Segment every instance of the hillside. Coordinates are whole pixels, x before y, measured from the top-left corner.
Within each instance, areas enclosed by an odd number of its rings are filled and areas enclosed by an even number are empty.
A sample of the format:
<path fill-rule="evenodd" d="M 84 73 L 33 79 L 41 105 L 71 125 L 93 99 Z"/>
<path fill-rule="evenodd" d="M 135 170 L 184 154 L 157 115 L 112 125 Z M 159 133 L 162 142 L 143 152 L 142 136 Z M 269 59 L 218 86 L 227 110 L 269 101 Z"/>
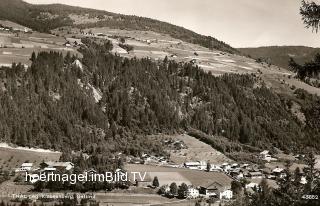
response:
<path fill-rule="evenodd" d="M 320 148 L 319 135 L 319 97 L 310 95 L 300 90 L 296 90 L 294 98 L 276 94 L 253 75 L 232 74 L 215 77 L 188 63 L 179 63 L 167 59 L 156 62 L 148 59 L 126 58 L 111 54 L 112 46 L 111 41 L 87 39 L 81 39 L 84 44 L 79 50 L 83 55 L 83 68 L 73 63 L 76 58 L 69 55 L 64 57 L 58 52 L 41 52 L 32 57 L 32 65 L 27 71 L 20 65 L 15 65 L 11 68 L 2 67 L 0 80 L 3 86 L 0 92 L 0 121 L 1 141 L 11 142 L 21 146 L 30 146 L 55 149 L 70 154 L 71 150 L 84 152 L 94 155 L 89 165 L 112 166 L 110 157 L 118 152 L 130 155 L 137 156 L 143 152 L 166 155 L 159 139 L 147 137 L 149 134 L 172 133 L 194 128 L 210 135 L 221 135 L 231 141 L 253 146 L 260 149 L 277 147 L 289 151 L 299 151 L 308 147 L 316 149 Z M 225 143 L 218 145 L 220 151 L 233 152 L 246 151 L 244 147 L 234 144 Z M 303 125 L 291 110 L 293 103 L 299 103 L 306 119 Z M 206 137 L 206 141 L 212 145 L 213 138 Z M 99 98 L 94 94 L 100 94 Z"/>
<path fill-rule="evenodd" d="M 83 8 L 57 4 L 47 5 L 34 5 L 26 3 L 21 0 L 1 0 L 0 15 L 0 19 L 4 19 L 16 22 L 20 24 L 41 32 L 49 32 L 53 29 L 65 26 L 75 26 L 80 28 L 97 27 L 107 27 L 117 29 L 121 29 L 140 30 L 144 31 L 149 30 L 169 35 L 187 42 L 198 44 L 211 49 L 215 48 L 216 49 L 232 53 L 238 53 L 238 51 L 225 43 L 209 36 L 204 36 L 178 26 L 148 18 L 116 14 L 104 11 Z"/>
<path fill-rule="evenodd" d="M 320 52 L 320 48 L 315 48 L 300 46 L 272 46 L 270 47 L 248 48 L 239 48 L 238 50 L 242 53 L 248 55 L 249 55 L 253 58 L 256 59 L 260 58 L 265 60 L 272 64 L 276 65 L 283 68 L 289 68 L 289 64 L 288 63 L 290 59 L 291 58 L 295 59 L 296 63 L 303 64 L 311 60 L 314 58 L 315 54 Z"/>

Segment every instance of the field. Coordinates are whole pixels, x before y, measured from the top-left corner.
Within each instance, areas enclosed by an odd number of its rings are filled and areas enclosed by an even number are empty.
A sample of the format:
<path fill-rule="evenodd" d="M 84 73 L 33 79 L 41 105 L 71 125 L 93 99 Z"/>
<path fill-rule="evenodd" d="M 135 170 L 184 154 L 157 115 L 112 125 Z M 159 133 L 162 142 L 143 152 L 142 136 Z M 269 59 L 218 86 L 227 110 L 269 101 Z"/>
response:
<path fill-rule="evenodd" d="M 171 138 L 174 140 L 183 141 L 184 143 L 187 147 L 186 149 L 176 150 L 169 150 L 170 154 L 170 160 L 175 163 L 178 164 L 183 164 L 184 162 L 203 161 L 209 162 L 212 164 L 222 164 L 228 162 L 233 162 L 229 158 L 209 145 L 200 141 L 197 139 L 188 135 L 177 135 L 173 136 L 165 136 L 165 138 Z"/>
<path fill-rule="evenodd" d="M 10 66 L 14 62 L 19 63 L 19 62 L 28 67 L 31 63 L 30 59 L 32 52 L 51 51 L 61 52 L 65 55 L 68 52 L 70 52 L 81 57 L 81 54 L 76 51 L 76 48 L 65 47 L 64 44 L 66 42 L 65 38 L 52 35 L 48 34 L 44 34 L 36 32 L 30 33 L 21 33 L 15 34 L 8 32 L 0 32 L 0 66 Z"/>
<path fill-rule="evenodd" d="M 34 163 L 35 165 L 39 165 L 42 161 L 58 161 L 61 155 L 61 153 L 57 152 L 43 152 L 28 150 L 16 149 L 14 148 L 0 147 L 0 167 L 4 170 L 8 170 L 10 171 L 15 169 L 16 168 L 21 166 L 21 164 L 27 161 Z"/>
<path fill-rule="evenodd" d="M 160 186 L 161 185 L 169 184 L 175 181 L 178 185 L 182 183 L 191 184 L 195 186 L 199 186 L 207 184 L 213 182 L 217 182 L 223 185 L 230 186 L 232 180 L 228 176 L 223 173 L 209 172 L 200 171 L 181 168 L 176 168 L 166 167 L 147 165 L 131 164 L 127 164 L 126 169 L 130 172 L 147 172 L 153 179 L 156 175 L 159 179 Z"/>

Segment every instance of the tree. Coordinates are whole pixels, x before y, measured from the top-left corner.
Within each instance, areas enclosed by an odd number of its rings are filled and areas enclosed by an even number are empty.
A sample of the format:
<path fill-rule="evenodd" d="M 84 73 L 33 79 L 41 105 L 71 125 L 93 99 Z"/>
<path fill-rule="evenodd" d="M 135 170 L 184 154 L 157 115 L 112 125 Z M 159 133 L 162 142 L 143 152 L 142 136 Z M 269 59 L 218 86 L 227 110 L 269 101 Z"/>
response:
<path fill-rule="evenodd" d="M 266 179 L 263 179 L 259 185 L 259 186 L 256 190 L 252 197 L 252 201 L 250 205 L 255 206 L 268 206 L 272 205 L 273 198 L 272 189 L 269 187 L 267 182 Z"/>
<path fill-rule="evenodd" d="M 171 195 L 176 196 L 178 195 L 178 188 L 176 183 L 174 182 L 172 183 L 171 183 L 170 187 L 170 191 Z"/>
<path fill-rule="evenodd" d="M 126 41 L 127 40 L 123 37 L 121 37 L 120 40 L 121 44 L 124 44 Z"/>
<path fill-rule="evenodd" d="M 315 160 L 316 160 L 312 152 L 310 152 L 306 157 L 306 162 L 307 166 L 304 170 L 305 174 L 306 174 L 306 178 L 307 182 L 305 190 L 306 194 L 310 194 L 314 188 L 315 186 L 315 179 L 314 175 L 315 171 Z"/>
<path fill-rule="evenodd" d="M 211 165 L 209 161 L 207 163 L 206 171 L 209 172 L 210 172 L 211 168 Z"/>
<path fill-rule="evenodd" d="M 317 4 L 313 1 L 310 2 L 303 0 L 300 9 L 300 14 L 302 15 L 302 19 L 307 28 L 309 28 L 311 27 L 313 31 L 318 32 L 320 25 L 320 5 Z"/>
<path fill-rule="evenodd" d="M 152 186 L 156 188 L 160 186 L 159 181 L 157 176 L 155 176 L 153 180 Z"/>
<path fill-rule="evenodd" d="M 178 193 L 178 197 L 182 199 L 186 197 L 186 193 L 188 190 L 188 186 L 184 183 L 183 183 L 179 186 Z"/>
<path fill-rule="evenodd" d="M 231 183 L 231 189 L 235 195 L 235 196 L 240 195 L 240 194 L 242 190 L 242 184 L 238 181 L 233 180 Z"/>
<path fill-rule="evenodd" d="M 163 185 L 159 188 L 158 193 L 158 194 L 162 194 L 160 195 L 166 194 L 168 186 L 169 185 Z"/>
<path fill-rule="evenodd" d="M 36 59 L 36 55 L 34 51 L 33 50 L 32 55 L 30 59 L 33 63 Z"/>

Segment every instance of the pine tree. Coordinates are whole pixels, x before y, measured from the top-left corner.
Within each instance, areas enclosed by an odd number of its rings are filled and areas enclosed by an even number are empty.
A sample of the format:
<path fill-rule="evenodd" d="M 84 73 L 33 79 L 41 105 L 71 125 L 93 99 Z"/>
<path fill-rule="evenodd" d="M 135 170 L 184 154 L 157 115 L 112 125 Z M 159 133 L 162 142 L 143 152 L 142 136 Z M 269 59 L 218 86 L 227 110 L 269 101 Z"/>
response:
<path fill-rule="evenodd" d="M 312 28 L 312 30 L 318 32 L 320 25 L 320 5 L 316 4 L 314 1 L 308 2 L 307 2 L 304 0 L 303 0 L 300 9 L 300 14 L 302 15 L 302 19 L 307 28 Z"/>
<path fill-rule="evenodd" d="M 153 180 L 152 186 L 156 188 L 160 186 L 159 181 L 157 176 L 155 176 Z"/>
<path fill-rule="evenodd" d="M 176 183 L 174 181 L 172 184 L 171 182 L 170 188 L 170 192 L 173 196 L 177 196 L 178 194 L 178 188 Z"/>

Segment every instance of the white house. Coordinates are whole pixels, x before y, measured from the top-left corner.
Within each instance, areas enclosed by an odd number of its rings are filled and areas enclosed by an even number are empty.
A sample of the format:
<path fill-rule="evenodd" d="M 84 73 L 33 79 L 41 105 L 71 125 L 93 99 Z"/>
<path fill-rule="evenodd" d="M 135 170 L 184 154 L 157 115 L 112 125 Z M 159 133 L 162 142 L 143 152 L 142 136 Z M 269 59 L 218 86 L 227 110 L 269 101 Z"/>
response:
<path fill-rule="evenodd" d="M 254 187 L 258 188 L 260 186 L 258 185 L 260 184 L 256 183 L 251 182 L 251 183 L 245 185 L 246 190 L 247 189 L 252 188 L 256 188 Z"/>
<path fill-rule="evenodd" d="M 194 199 L 199 197 L 200 194 L 198 189 L 194 188 L 193 186 L 189 186 L 187 191 L 186 193 L 186 197 L 190 199 Z"/>
<path fill-rule="evenodd" d="M 272 161 L 276 161 L 277 159 L 272 157 L 270 154 L 271 153 L 267 150 L 265 150 L 261 152 L 259 156 L 259 158 L 268 162 Z"/>
<path fill-rule="evenodd" d="M 33 163 L 24 163 L 19 167 L 21 168 L 18 168 L 14 171 L 16 172 L 20 172 L 31 171 L 32 167 L 33 167 Z"/>
<path fill-rule="evenodd" d="M 213 172 L 222 172 L 223 170 L 221 167 L 213 164 L 211 164 L 210 171 Z"/>
<path fill-rule="evenodd" d="M 233 193 L 230 188 L 230 186 L 224 186 L 221 184 L 217 182 L 213 182 L 206 185 L 200 187 L 200 194 L 204 195 L 204 196 L 209 198 L 212 197 L 216 197 L 222 199 L 231 199 L 233 195 Z"/>
<path fill-rule="evenodd" d="M 47 167 L 57 168 L 55 169 L 59 170 L 66 170 L 68 171 L 74 168 L 74 164 L 71 162 L 48 162 L 44 163 L 48 166 Z"/>
<path fill-rule="evenodd" d="M 206 170 L 207 166 L 207 163 L 204 161 L 198 161 L 196 162 L 188 162 L 184 163 L 184 167 L 189 168 L 187 169 L 200 170 Z"/>
<path fill-rule="evenodd" d="M 284 178 L 286 175 L 283 168 L 280 168 L 278 167 L 272 170 L 272 175 L 276 176 L 277 177 Z"/>
<path fill-rule="evenodd" d="M 221 191 L 220 194 L 219 198 L 222 199 L 232 199 L 233 195 L 233 194 L 232 190 L 228 189 L 227 190 Z"/>
<path fill-rule="evenodd" d="M 306 177 L 302 176 L 300 182 L 300 183 L 304 185 L 307 184 L 307 180 Z"/>

